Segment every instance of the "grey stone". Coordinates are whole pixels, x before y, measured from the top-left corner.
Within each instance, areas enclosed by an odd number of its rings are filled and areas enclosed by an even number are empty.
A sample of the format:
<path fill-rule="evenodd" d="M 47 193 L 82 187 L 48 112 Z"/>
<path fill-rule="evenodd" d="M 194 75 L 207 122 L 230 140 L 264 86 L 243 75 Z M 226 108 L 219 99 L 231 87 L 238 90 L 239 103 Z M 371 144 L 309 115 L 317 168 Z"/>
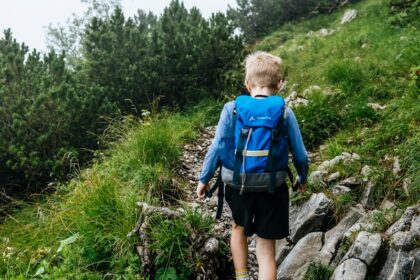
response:
<path fill-rule="evenodd" d="M 371 108 L 376 111 L 384 110 L 388 107 L 385 105 L 381 105 L 377 103 L 367 103 L 367 106 Z"/>
<path fill-rule="evenodd" d="M 345 186 L 339 185 L 337 185 L 333 187 L 332 190 L 333 195 L 337 195 L 349 192 L 351 191 L 351 189 Z"/>
<path fill-rule="evenodd" d="M 332 277 L 330 278 L 333 280 L 364 280 L 367 272 L 367 268 L 366 264 L 361 261 L 357 259 L 352 258 L 347 260 L 342 263 L 336 268 Z"/>
<path fill-rule="evenodd" d="M 342 174 L 338 171 L 336 172 L 335 172 L 331 174 L 328 176 L 327 180 L 328 184 L 329 182 L 337 180 L 340 176 Z"/>
<path fill-rule="evenodd" d="M 420 272 L 420 248 L 417 248 L 409 252 L 406 252 L 402 250 L 395 250 L 391 248 L 388 253 L 387 257 L 382 269 L 377 278 L 379 280 L 391 280 L 410 279 L 414 279 L 419 276 Z"/>
<path fill-rule="evenodd" d="M 290 236 L 293 243 L 297 242 L 301 238 L 310 232 L 322 229 L 322 228 L 330 214 L 332 209 L 332 201 L 326 197 L 326 195 L 322 193 L 312 194 L 308 201 L 305 202 L 302 206 L 298 207 L 293 210 L 290 216 L 291 233 Z"/>
<path fill-rule="evenodd" d="M 373 193 L 374 188 L 374 184 L 370 181 L 369 181 L 366 186 L 363 192 L 362 197 L 360 202 L 364 208 L 369 209 L 374 209 L 375 205 L 374 200 L 374 191 Z"/>
<path fill-rule="evenodd" d="M 276 240 L 276 248 L 275 252 L 276 252 L 275 258 L 276 260 L 276 264 L 278 265 L 283 262 L 289 252 L 291 251 L 292 247 L 286 239 L 285 237 L 284 239 L 278 240 Z"/>
<path fill-rule="evenodd" d="M 342 24 L 352 21 L 357 15 L 357 10 L 353 9 L 350 9 L 346 10 L 342 18 L 341 19 L 340 24 Z"/>
<path fill-rule="evenodd" d="M 412 220 L 415 215 L 418 216 L 420 211 L 420 205 L 416 205 L 418 206 L 409 207 L 406 209 L 404 213 L 399 220 L 389 227 L 385 233 L 388 235 L 392 235 L 399 231 L 406 231 L 410 229 Z"/>
<path fill-rule="evenodd" d="M 323 232 L 312 232 L 301 239 L 283 261 L 278 268 L 277 273 L 277 280 L 282 280 L 295 279 L 295 275 L 302 266 L 313 261 L 318 257 L 318 253 L 322 246 Z"/>
<path fill-rule="evenodd" d="M 343 258 L 342 262 L 348 259 L 355 258 L 361 260 L 369 266 L 373 261 L 381 246 L 382 241 L 379 233 L 374 234 L 362 231 L 357 236 L 354 242 L 347 253 Z"/>
<path fill-rule="evenodd" d="M 344 236 L 344 233 L 355 223 L 360 219 L 366 215 L 366 213 L 363 208 L 359 205 L 358 207 L 352 207 L 342 220 L 332 229 L 325 233 L 324 240 L 324 244 L 320 252 L 319 258 L 320 262 L 327 265 L 330 264 Z"/>
<path fill-rule="evenodd" d="M 346 187 L 354 188 L 362 184 L 362 181 L 358 178 L 353 176 L 353 177 L 346 178 L 346 179 L 338 183 L 341 185 L 348 186 Z"/>
<path fill-rule="evenodd" d="M 368 178 L 369 176 L 372 172 L 373 171 L 371 167 L 367 165 L 363 166 L 363 167 L 361 171 L 361 175 L 365 178 Z"/>
<path fill-rule="evenodd" d="M 380 206 L 379 207 L 380 210 L 387 210 L 395 207 L 395 204 L 392 202 L 388 200 L 383 200 Z"/>
<path fill-rule="evenodd" d="M 320 171 L 313 171 L 308 178 L 308 182 L 310 185 L 314 185 L 316 186 L 321 185 L 325 186 L 326 185 L 324 181 L 323 180 L 323 175 L 324 173 Z"/>

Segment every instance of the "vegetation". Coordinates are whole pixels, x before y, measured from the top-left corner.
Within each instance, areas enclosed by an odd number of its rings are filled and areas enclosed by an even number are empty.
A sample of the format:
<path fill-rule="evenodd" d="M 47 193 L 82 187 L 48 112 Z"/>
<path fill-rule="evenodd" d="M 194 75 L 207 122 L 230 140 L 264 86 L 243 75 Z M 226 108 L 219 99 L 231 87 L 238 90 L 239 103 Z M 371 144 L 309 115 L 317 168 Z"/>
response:
<path fill-rule="evenodd" d="M 331 266 L 320 264 L 322 263 L 311 263 L 308 268 L 307 267 L 306 273 L 303 279 L 308 280 L 329 280 L 332 275 L 334 271 L 334 270 Z"/>
<path fill-rule="evenodd" d="M 195 7 L 188 11 L 181 2 L 173 0 L 160 17 L 140 11 L 132 18 L 125 18 L 117 4 L 114 10 L 93 3 L 99 11 L 85 21 L 84 27 L 78 20 L 73 23 L 76 34 L 62 34 L 56 29 L 53 33 L 61 48 L 57 47 L 59 54 L 53 51 L 43 56 L 35 50 L 30 53 L 28 47 L 15 41 L 9 29 L 0 40 L 0 119 L 2 124 L 0 128 L 0 184 L 16 194 L 25 190 L 38 191 L 54 180 L 62 180 L 92 158 L 92 151 L 103 147 L 98 144 L 98 140 L 108 124 L 105 120 L 127 114 L 140 115 L 141 110 L 160 110 L 164 108 L 183 109 L 204 99 L 219 98 L 233 88 L 239 88 L 237 77 L 231 74 L 244 55 L 242 38 L 233 35 L 233 27 L 221 12 L 206 20 Z M 75 49 L 67 50 L 68 42 L 81 41 L 80 52 L 74 55 Z M 64 51 L 71 51 L 69 58 Z M 105 13 L 103 9 L 111 11 Z"/>
<path fill-rule="evenodd" d="M 0 225 L 0 276 L 7 279 L 46 278 L 107 279 L 144 279 L 135 251 L 136 237 L 127 237 L 140 215 L 135 205 L 140 200 L 154 205 L 169 206 L 182 206 L 185 184 L 172 170 L 178 162 L 182 144 L 195 138 L 199 128 L 216 122 L 223 102 L 215 102 L 214 98 L 230 97 L 237 89 L 242 77 L 239 61 L 244 54 L 240 38 L 234 37 L 228 20 L 221 13 L 206 21 L 195 9 L 188 11 L 177 1 L 173 1 L 160 18 L 139 12 L 137 17 L 127 20 L 118 8 L 107 17 L 93 17 L 86 27 L 82 43 L 83 59 L 66 68 L 66 55 L 52 52 L 44 57 L 17 43 L 8 30 L 0 41 L 0 118 L 6 125 L 0 127 L 0 157 L 7 160 L 0 162 L 0 185 L 8 184 L 12 181 L 45 183 L 53 178 L 65 176 L 74 162 L 68 156 L 90 158 L 99 138 L 103 150 L 97 150 L 89 167 L 73 173 L 73 180 L 57 184 L 56 192 L 8 213 Z M 316 151 L 322 143 L 325 148 L 319 150 L 321 160 L 329 159 L 344 152 L 359 153 L 361 160 L 335 166 L 331 172 L 338 171 L 345 177 L 359 174 L 364 165 L 369 165 L 373 170 L 368 179 L 373 183 L 374 200 L 377 206 L 385 199 L 396 203 L 396 209 L 378 212 L 373 217 L 374 231 L 381 232 L 397 219 L 405 207 L 419 202 L 420 122 L 420 58 L 418 21 L 412 21 L 403 27 L 397 27 L 389 20 L 389 8 L 383 0 L 365 0 L 349 6 L 358 10 L 356 19 L 344 25 L 337 25 L 345 9 L 339 8 L 336 13 L 318 15 L 304 21 L 286 23 L 249 49 L 266 50 L 282 57 L 286 65 L 287 83 L 285 93 L 293 89 L 300 93 L 316 84 L 322 89 L 308 94 L 309 105 L 294 108 L 307 147 Z M 192 276 L 201 259 L 192 249 L 190 235 L 208 231 L 212 223 L 188 208 L 184 217 L 168 221 L 154 216 L 150 235 L 155 254 L 154 265 L 156 279 L 184 279 Z M 336 219 L 343 216 L 349 207 L 358 202 L 363 186 L 333 197 L 330 186 L 309 186 L 309 193 L 293 195 L 292 201 L 301 202 L 313 192 L 323 191 L 334 200 Z M 315 263 L 309 266 L 305 279 L 328 279 L 332 268 Z M 367 103 L 386 105 L 384 110 L 373 110 Z M 165 108 L 184 108 L 184 113 L 168 112 Z M 334 31 L 326 37 L 318 32 L 322 28 Z M 348 249 L 352 240 L 346 240 L 341 246 Z M 397 158 L 401 167 L 395 171 L 394 163 Z M 190 106 L 208 98 L 212 100 Z"/>
<path fill-rule="evenodd" d="M 7 279 L 21 279 L 32 278 L 36 276 L 53 279 L 61 278 L 94 279 L 112 278 L 139 279 L 139 260 L 135 252 L 136 236 L 126 237 L 141 214 L 136 207 L 136 201 L 144 201 L 157 205 L 167 205 L 176 203 L 183 195 L 184 184 L 182 180 L 175 180 L 171 168 L 176 164 L 182 143 L 195 137 L 198 128 L 207 123 L 205 117 L 212 106 L 201 105 L 199 110 L 193 110 L 187 115 L 173 115 L 169 118 L 163 114 L 141 122 L 135 119 L 116 124 L 122 137 L 109 148 L 103 155 L 99 155 L 90 168 L 86 169 L 77 177 L 66 184 L 60 185 L 57 192 L 27 207 L 6 219 L 0 228 L 0 251 L 5 253 L 0 256 L 0 274 Z M 159 257 L 155 265 L 159 267 L 175 266 L 179 273 L 191 273 L 194 269 L 191 264 L 200 262 L 200 258 L 188 245 L 188 235 L 208 232 L 209 220 L 204 220 L 196 213 L 192 212 L 183 220 L 169 222 L 161 221 L 156 218 L 153 228 L 152 240 Z M 165 246 L 170 243 L 178 245 L 173 250 L 173 254 L 166 254 L 170 247 Z M 189 264 L 181 260 L 179 252 L 189 256 Z M 173 231 L 181 226 L 183 231 Z"/>
<path fill-rule="evenodd" d="M 230 8 L 228 11 L 228 15 L 234 22 L 236 26 L 240 29 L 247 43 L 252 43 L 278 29 L 281 25 L 291 21 L 315 15 L 321 13 L 330 13 L 339 7 L 346 4 L 349 1 L 337 0 L 329 0 L 315 1 L 301 0 L 297 1 L 281 0 L 266 0 L 262 1 L 256 0 L 237 0 L 237 8 Z"/>

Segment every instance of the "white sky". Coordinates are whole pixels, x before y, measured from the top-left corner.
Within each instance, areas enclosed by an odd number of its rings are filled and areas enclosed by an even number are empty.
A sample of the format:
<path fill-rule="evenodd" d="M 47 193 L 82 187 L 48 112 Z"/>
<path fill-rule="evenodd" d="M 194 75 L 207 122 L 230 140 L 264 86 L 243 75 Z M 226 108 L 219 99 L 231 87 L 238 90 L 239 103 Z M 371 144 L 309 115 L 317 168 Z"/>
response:
<path fill-rule="evenodd" d="M 19 42 L 23 42 L 31 48 L 35 48 L 39 51 L 46 51 L 46 28 L 49 24 L 64 23 L 67 18 L 71 17 L 73 13 L 80 14 L 86 9 L 86 5 L 77 0 L 0 0 L 0 37 L 3 37 L 3 29 L 11 28 L 13 35 Z M 122 0 L 122 4 L 125 16 L 131 16 L 139 9 L 147 11 L 151 11 L 158 16 L 170 2 L 170 0 Z M 236 7 L 236 0 L 183 0 L 184 4 L 188 9 L 194 6 L 199 8 L 204 17 L 208 17 L 214 12 L 220 11 L 225 12 L 228 6 Z"/>

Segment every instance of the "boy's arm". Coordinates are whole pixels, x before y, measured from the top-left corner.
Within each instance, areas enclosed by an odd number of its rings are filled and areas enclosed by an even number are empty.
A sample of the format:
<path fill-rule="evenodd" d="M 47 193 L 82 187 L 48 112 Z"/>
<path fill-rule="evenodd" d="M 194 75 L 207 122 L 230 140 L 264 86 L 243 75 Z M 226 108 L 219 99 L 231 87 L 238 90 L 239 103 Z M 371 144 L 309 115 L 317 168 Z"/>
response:
<path fill-rule="evenodd" d="M 229 101 L 224 107 L 221 113 L 219 121 L 216 130 L 215 136 L 205 156 L 201 172 L 199 177 L 199 181 L 204 184 L 208 184 L 208 183 L 214 175 L 218 165 L 219 157 L 217 152 L 220 139 L 224 136 L 225 132 L 230 120 L 230 112 L 233 111 L 233 103 Z"/>
<path fill-rule="evenodd" d="M 287 114 L 286 118 L 288 130 L 288 140 L 290 149 L 293 156 L 293 162 L 298 174 L 298 180 L 301 185 L 306 184 L 307 180 L 307 175 L 308 171 L 309 163 L 307 152 L 305 148 L 300 130 L 295 116 L 291 108 L 287 108 Z"/>

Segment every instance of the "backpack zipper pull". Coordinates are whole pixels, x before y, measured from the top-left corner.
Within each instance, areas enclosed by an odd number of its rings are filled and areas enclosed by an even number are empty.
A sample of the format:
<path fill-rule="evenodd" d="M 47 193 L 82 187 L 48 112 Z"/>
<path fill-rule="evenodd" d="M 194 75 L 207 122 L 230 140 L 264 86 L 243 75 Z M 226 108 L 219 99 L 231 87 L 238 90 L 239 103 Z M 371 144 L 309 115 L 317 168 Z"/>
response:
<path fill-rule="evenodd" d="M 244 186 L 245 187 L 243 183 L 240 189 L 239 195 L 242 195 L 244 190 Z"/>

